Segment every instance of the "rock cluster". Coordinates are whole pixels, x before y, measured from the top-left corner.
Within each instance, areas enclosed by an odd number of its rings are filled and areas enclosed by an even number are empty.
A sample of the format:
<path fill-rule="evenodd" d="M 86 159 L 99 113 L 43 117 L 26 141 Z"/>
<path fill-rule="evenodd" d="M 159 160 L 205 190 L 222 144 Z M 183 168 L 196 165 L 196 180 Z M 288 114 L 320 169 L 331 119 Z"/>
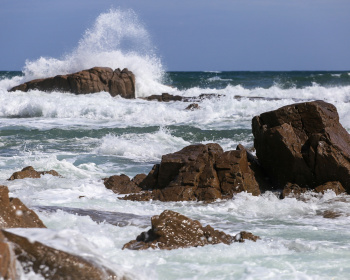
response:
<path fill-rule="evenodd" d="M 160 164 L 156 164 L 147 176 L 139 174 L 132 181 L 125 175 L 117 176 L 113 176 L 105 180 L 106 187 L 112 189 L 118 193 L 126 193 L 130 190 L 135 193 L 123 198 L 130 200 L 148 200 L 153 199 L 163 201 L 187 201 L 191 200 L 206 201 L 212 201 L 216 199 L 229 198 L 234 194 L 242 191 L 246 191 L 256 195 L 260 195 L 259 185 L 255 179 L 253 170 L 250 167 L 246 150 L 242 146 L 237 150 L 224 152 L 220 145 L 216 144 L 200 144 L 188 146 L 177 152 L 169 154 L 163 156 Z"/>
<path fill-rule="evenodd" d="M 59 176 L 61 175 L 54 170 L 46 171 L 37 171 L 31 166 L 27 166 L 20 171 L 13 173 L 9 179 L 7 180 L 12 180 L 28 178 L 40 178 L 42 175 L 49 174 L 53 176 Z"/>
<path fill-rule="evenodd" d="M 105 67 L 96 67 L 67 75 L 58 75 L 54 77 L 33 80 L 17 86 L 9 90 L 14 91 L 18 90 L 28 92 L 26 91 L 37 89 L 43 91 L 51 92 L 56 90 L 59 91 L 80 94 L 86 94 L 104 91 L 109 92 L 113 96 L 119 95 L 125 98 L 135 98 L 135 77 L 133 73 L 126 68 L 121 71 L 119 68 L 113 71 L 111 68 Z"/>
<path fill-rule="evenodd" d="M 230 245 L 233 242 L 244 242 L 245 239 L 256 241 L 259 237 L 247 232 L 241 232 L 234 237 L 223 232 L 214 229 L 208 225 L 203 227 L 200 222 L 189 218 L 176 212 L 170 210 L 166 210 L 159 215 L 151 217 L 152 228 L 149 231 L 141 233 L 136 239 L 129 242 L 123 246 L 123 249 L 143 250 L 149 248 L 156 249 L 156 248 L 169 250 L 173 249 L 182 248 L 203 246 L 205 245 L 222 243 Z"/>

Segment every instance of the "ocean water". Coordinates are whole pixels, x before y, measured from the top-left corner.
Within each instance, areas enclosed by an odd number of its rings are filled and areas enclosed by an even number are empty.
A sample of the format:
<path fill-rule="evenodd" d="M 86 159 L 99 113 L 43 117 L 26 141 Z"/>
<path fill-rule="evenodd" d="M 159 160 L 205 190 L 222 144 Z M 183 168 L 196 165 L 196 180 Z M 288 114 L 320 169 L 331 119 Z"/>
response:
<path fill-rule="evenodd" d="M 249 148 L 254 147 L 250 121 L 255 115 L 297 102 L 320 100 L 330 102 L 337 107 L 342 125 L 350 132 L 350 71 L 262 72 L 203 71 L 199 72 L 170 72 L 165 70 L 147 31 L 133 10 L 111 10 L 100 15 L 93 26 L 86 31 L 74 50 L 59 58 L 41 58 L 26 62 L 21 71 L 0 71 L 0 184 L 9 186 L 11 196 L 18 197 L 29 207 L 36 211 L 48 229 L 13 229 L 16 233 L 60 249 L 92 259 L 113 269 L 120 275 L 128 276 L 132 279 L 350 279 L 350 195 L 335 196 L 332 191 L 322 195 L 305 194 L 302 200 L 292 198 L 278 199 L 275 194 L 268 192 L 258 197 L 245 193 L 238 194 L 232 199 L 207 204 L 200 202 L 137 202 L 118 200 L 120 196 L 105 188 L 102 179 L 112 175 L 126 174 L 131 177 L 139 173 L 148 173 L 154 164 L 160 162 L 162 155 L 177 151 L 190 144 L 216 142 L 226 150 L 235 149 L 239 142 Z M 203 93 L 213 93 L 221 96 L 199 102 L 200 110 L 185 110 L 189 103 L 181 102 L 162 103 L 140 99 L 128 100 L 111 96 L 105 92 L 79 96 L 67 93 L 56 92 L 48 93 L 35 90 L 28 92 L 7 92 L 10 88 L 24 81 L 83 70 L 94 66 L 127 67 L 136 74 L 136 93 L 139 98 L 164 92 L 186 96 L 197 96 Z M 150 217 L 161 213 L 167 208 L 234 235 L 243 229 L 262 237 L 259 241 L 228 245 L 222 244 L 168 251 L 154 250 L 139 251 L 121 250 L 122 246 L 150 227 Z M 56 169 L 63 177 L 44 175 L 40 179 L 6 180 L 15 172 L 29 165 L 38 170 Z M 43 279 L 32 272 L 21 275 L 21 279 Z M 334 219 L 326 218 L 331 211 L 338 214 Z"/>

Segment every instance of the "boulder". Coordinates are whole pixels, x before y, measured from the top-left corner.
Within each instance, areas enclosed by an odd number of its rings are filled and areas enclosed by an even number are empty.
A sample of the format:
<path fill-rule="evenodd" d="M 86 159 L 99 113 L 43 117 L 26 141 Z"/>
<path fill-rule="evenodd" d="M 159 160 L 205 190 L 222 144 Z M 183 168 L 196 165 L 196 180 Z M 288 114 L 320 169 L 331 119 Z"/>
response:
<path fill-rule="evenodd" d="M 17 198 L 9 198 L 9 189 L 5 186 L 0 186 L 0 228 L 45 228 L 45 226 L 39 218 L 36 213 L 28 208 Z"/>
<path fill-rule="evenodd" d="M 135 98 L 135 77 L 133 73 L 126 68 L 121 71 L 119 68 L 113 71 L 111 68 L 105 67 L 96 67 L 67 75 L 58 75 L 54 77 L 33 80 L 17 86 L 8 91 L 14 91 L 18 90 L 27 92 L 27 91 L 36 89 L 49 92 L 54 91 L 59 91 L 80 94 L 86 94 L 104 91 L 109 92 L 113 96 L 119 95 L 125 98 Z"/>
<path fill-rule="evenodd" d="M 13 173 L 11 176 L 8 180 L 22 179 L 27 178 L 40 178 L 41 176 L 42 175 L 49 174 L 53 176 L 61 176 L 55 170 L 45 171 L 37 171 L 31 166 L 29 166 L 24 168 L 20 171 Z"/>
<path fill-rule="evenodd" d="M 350 193 L 350 137 L 348 133 L 339 122 L 339 117 L 336 108 L 331 104 L 321 101 L 313 101 L 286 106 L 273 111 L 264 113 L 259 116 L 255 116 L 252 121 L 252 125 L 254 137 L 254 145 L 256 149 L 256 154 L 262 167 L 278 187 L 284 187 L 288 182 L 298 184 L 301 188 L 309 188 L 313 189 L 327 182 L 335 181 L 339 181 L 348 193 Z"/>
<path fill-rule="evenodd" d="M 260 194 L 259 185 L 255 179 L 254 172 L 251 170 L 247 155 L 247 151 L 243 149 L 224 152 L 218 144 L 200 144 L 188 146 L 177 152 L 162 156 L 161 164 L 156 164 L 150 172 L 139 185 L 144 191 L 143 193 L 130 195 L 123 198 L 129 200 L 149 200 L 151 199 L 165 201 L 187 201 L 191 200 L 208 201 L 212 201 L 223 198 L 230 198 L 236 193 L 246 191 L 256 195 Z"/>
<path fill-rule="evenodd" d="M 104 179 L 104 184 L 107 189 L 111 189 L 114 193 L 123 194 L 137 193 L 141 191 L 141 187 L 138 187 L 138 182 L 139 178 L 135 178 L 136 182 L 130 179 L 127 175 L 123 174 L 121 175 L 115 175 L 108 178 Z M 143 179 L 145 176 L 144 174 Z"/>
<path fill-rule="evenodd" d="M 166 210 L 159 215 L 151 217 L 152 228 L 147 232 L 143 232 L 134 240 L 127 243 L 123 246 L 123 249 L 143 250 L 150 248 L 155 249 L 157 248 L 170 250 L 180 248 L 195 247 L 213 244 L 223 243 L 228 245 L 235 241 L 239 242 L 243 242 L 245 238 L 255 241 L 260 238 L 248 233 L 241 233 L 234 237 L 223 232 L 214 229 L 209 225 L 203 227 L 199 221 L 191 219 L 174 211 Z"/>
<path fill-rule="evenodd" d="M 338 195 L 345 192 L 345 190 L 340 182 L 336 181 L 332 181 L 334 182 L 328 182 L 315 188 L 315 190 L 316 192 L 324 194 L 327 190 L 331 190 L 337 195 Z"/>
<path fill-rule="evenodd" d="M 291 183 L 287 183 L 285 187 L 284 187 L 282 192 L 280 196 L 281 199 L 288 197 L 292 197 L 299 198 L 301 194 L 305 193 L 308 190 L 305 188 L 301 188 L 299 185 Z"/>
<path fill-rule="evenodd" d="M 41 243 L 31 241 L 24 237 L 2 230 L 2 234 L 6 237 L 6 241 L 12 246 L 18 260 L 21 264 L 25 273 L 32 271 L 43 276 L 46 279 L 54 280 L 69 279 L 123 279 L 117 276 L 113 271 L 96 263 L 92 260 L 88 260 L 82 257 L 73 255 L 63 251 L 52 248 Z"/>

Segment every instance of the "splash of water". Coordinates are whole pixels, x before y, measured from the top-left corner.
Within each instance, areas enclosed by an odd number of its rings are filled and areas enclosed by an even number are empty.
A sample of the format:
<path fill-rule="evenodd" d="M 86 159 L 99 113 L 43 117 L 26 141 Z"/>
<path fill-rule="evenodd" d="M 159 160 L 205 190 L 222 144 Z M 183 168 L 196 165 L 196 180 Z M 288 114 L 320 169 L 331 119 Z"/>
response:
<path fill-rule="evenodd" d="M 135 73 L 136 79 L 136 94 L 138 97 L 153 94 L 159 94 L 168 88 L 161 84 L 164 73 L 163 67 L 160 59 L 156 54 L 155 49 L 151 42 L 149 34 L 135 12 L 132 10 L 111 9 L 107 13 L 103 13 L 98 16 L 93 26 L 87 30 L 79 42 L 77 47 L 71 52 L 59 59 L 42 57 L 33 61 L 27 61 L 23 70 L 26 80 L 49 77 L 55 75 L 72 73 L 97 66 L 110 67 L 113 69 L 120 68 L 127 68 Z"/>

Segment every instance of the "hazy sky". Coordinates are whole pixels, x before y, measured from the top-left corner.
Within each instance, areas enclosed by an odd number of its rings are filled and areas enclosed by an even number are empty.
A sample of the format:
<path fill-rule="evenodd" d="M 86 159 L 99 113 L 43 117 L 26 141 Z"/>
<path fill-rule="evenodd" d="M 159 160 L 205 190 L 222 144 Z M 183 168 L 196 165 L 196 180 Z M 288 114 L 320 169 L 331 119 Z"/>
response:
<path fill-rule="evenodd" d="M 91 27 L 98 15 L 112 8 L 131 8 L 136 12 L 148 31 L 166 70 L 181 70 L 185 71 L 198 70 L 350 70 L 350 0 L 179 0 L 175 1 L 157 0 L 32 0 L 1 0 L 0 11 L 0 51 L 0 70 L 21 70 L 27 59 L 33 60 L 41 56 L 59 58 L 76 47 L 79 40 L 86 29 Z"/>

